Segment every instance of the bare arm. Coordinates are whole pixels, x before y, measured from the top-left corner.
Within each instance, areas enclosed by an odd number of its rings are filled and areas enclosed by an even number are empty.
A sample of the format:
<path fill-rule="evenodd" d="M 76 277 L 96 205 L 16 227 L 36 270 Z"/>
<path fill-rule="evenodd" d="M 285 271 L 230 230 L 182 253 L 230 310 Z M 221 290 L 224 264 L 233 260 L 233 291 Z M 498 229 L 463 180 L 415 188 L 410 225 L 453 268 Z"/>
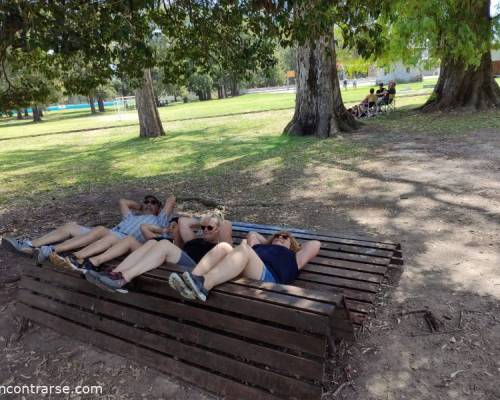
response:
<path fill-rule="evenodd" d="M 140 228 L 141 232 L 146 240 L 148 240 L 152 239 L 156 237 L 160 234 L 165 232 L 167 230 L 159 226 L 151 224 L 141 224 Z"/>
<path fill-rule="evenodd" d="M 252 231 L 247 234 L 247 242 L 250 247 L 253 247 L 254 245 L 261 244 L 265 244 L 267 241 L 265 237 L 258 233 Z"/>
<path fill-rule="evenodd" d="M 179 233 L 181 238 L 183 242 L 187 242 L 195 238 L 194 229 L 199 228 L 200 224 L 200 220 L 196 218 L 188 217 L 179 217 Z"/>
<path fill-rule="evenodd" d="M 224 220 L 221 224 L 221 225 L 219 229 L 219 238 L 221 242 L 226 242 L 230 244 L 234 243 L 233 242 L 232 235 L 232 223 L 228 220 Z"/>
<path fill-rule="evenodd" d="M 299 269 L 301 269 L 313 258 L 318 254 L 321 246 L 321 241 L 312 240 L 314 241 L 309 241 L 303 244 L 300 250 L 296 254 L 297 264 Z"/>
<path fill-rule="evenodd" d="M 176 200 L 175 196 L 170 196 L 165 200 L 165 204 L 163 210 L 165 214 L 170 215 L 172 214 L 176 205 Z"/>
<path fill-rule="evenodd" d="M 119 202 L 119 206 L 122 216 L 126 216 L 127 215 L 133 210 L 141 211 L 142 207 L 139 203 L 138 203 L 132 200 L 124 199 L 120 199 Z"/>

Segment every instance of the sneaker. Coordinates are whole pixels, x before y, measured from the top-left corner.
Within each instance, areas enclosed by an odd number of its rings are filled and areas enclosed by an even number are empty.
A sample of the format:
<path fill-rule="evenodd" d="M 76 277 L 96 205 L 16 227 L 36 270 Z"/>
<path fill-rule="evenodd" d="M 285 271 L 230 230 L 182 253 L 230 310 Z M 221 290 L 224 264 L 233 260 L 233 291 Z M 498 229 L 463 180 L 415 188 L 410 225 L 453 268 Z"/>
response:
<path fill-rule="evenodd" d="M 89 270 L 85 275 L 86 279 L 91 283 L 105 290 L 111 292 L 115 292 L 126 293 L 129 291 L 122 288 L 127 282 L 123 277 L 121 273 L 110 272 L 105 274 L 102 274 L 92 270 Z"/>
<path fill-rule="evenodd" d="M 54 252 L 53 252 L 48 255 L 48 258 L 52 265 L 55 265 L 53 266 L 72 270 L 80 270 L 80 269 L 77 263 L 76 266 L 70 259 L 69 257 L 63 257 L 60 255 Z"/>
<path fill-rule="evenodd" d="M 187 271 L 182 274 L 182 278 L 187 286 L 189 288 L 195 293 L 197 298 L 205 303 L 208 295 L 208 291 L 203 287 L 204 281 L 204 277 L 195 275 L 188 271 Z"/>
<path fill-rule="evenodd" d="M 42 246 L 33 250 L 33 256 L 37 265 L 39 266 L 43 265 L 46 260 L 47 262 L 47 260 L 51 254 L 55 254 L 53 250 L 55 250 L 53 246 L 47 245 L 49 246 Z"/>
<path fill-rule="evenodd" d="M 197 298 L 195 293 L 187 287 L 187 286 L 183 279 L 176 273 L 172 273 L 169 277 L 168 282 L 170 287 L 181 295 L 182 297 L 193 300 Z"/>
<path fill-rule="evenodd" d="M 83 271 L 85 273 L 91 270 L 94 271 L 101 272 L 101 271 L 100 267 L 96 267 L 89 259 L 84 259 L 83 263 L 80 266 L 80 267 Z"/>
<path fill-rule="evenodd" d="M 15 238 L 2 238 L 2 246 L 8 250 L 20 254 L 27 256 L 33 256 L 33 249 L 34 249 L 30 240 L 26 238 L 17 239 Z"/>
<path fill-rule="evenodd" d="M 71 254 L 64 258 L 66 265 L 66 267 L 69 267 L 70 269 L 79 270 L 80 272 L 81 268 L 81 264 L 78 262 L 78 258 L 75 255 Z"/>

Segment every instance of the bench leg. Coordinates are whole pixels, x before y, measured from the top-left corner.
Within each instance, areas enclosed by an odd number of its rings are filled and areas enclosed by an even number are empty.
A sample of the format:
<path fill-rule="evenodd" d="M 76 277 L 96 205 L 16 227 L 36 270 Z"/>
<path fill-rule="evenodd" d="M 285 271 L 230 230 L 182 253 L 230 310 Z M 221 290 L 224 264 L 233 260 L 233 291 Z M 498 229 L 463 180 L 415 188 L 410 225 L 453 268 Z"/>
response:
<path fill-rule="evenodd" d="M 19 342 L 22 338 L 29 330 L 32 325 L 31 321 L 25 317 L 21 317 L 19 321 L 19 325 L 16 334 L 12 337 L 11 341 L 15 343 Z"/>

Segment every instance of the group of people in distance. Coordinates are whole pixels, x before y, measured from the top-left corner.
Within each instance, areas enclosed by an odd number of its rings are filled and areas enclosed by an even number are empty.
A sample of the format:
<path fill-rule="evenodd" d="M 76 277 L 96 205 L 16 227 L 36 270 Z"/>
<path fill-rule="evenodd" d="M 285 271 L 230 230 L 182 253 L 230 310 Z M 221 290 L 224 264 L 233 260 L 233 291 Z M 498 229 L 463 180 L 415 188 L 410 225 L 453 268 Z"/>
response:
<path fill-rule="evenodd" d="M 2 244 L 12 251 L 33 257 L 39 266 L 48 261 L 56 266 L 77 270 L 83 273 L 89 282 L 109 291 L 126 293 L 125 285 L 138 276 L 161 266 L 166 262 L 180 266 L 179 272 L 170 274 L 168 281 L 170 286 L 185 298 L 206 301 L 209 292 L 213 287 L 240 276 L 266 282 L 286 284 L 296 279 L 301 269 L 319 252 L 321 242 L 313 240 L 300 244 L 289 232 L 280 231 L 267 238 L 255 232 L 249 232 L 239 245 L 233 246 L 231 222 L 216 214 L 209 214 L 200 218 L 174 215 L 175 197 L 168 197 L 163 206 L 156 196 L 147 195 L 141 204 L 131 200 L 121 199 L 119 205 L 122 218 L 119 224 L 110 229 L 103 226 L 91 228 L 70 222 L 37 239 L 3 238 Z M 116 258 L 129 254 L 116 267 L 107 267 L 106 263 Z"/>
<path fill-rule="evenodd" d="M 356 118 L 361 118 L 371 116 L 373 116 L 382 111 L 382 106 L 387 105 L 394 101 L 394 98 L 396 94 L 396 84 L 393 80 L 388 83 L 388 88 L 385 88 L 382 82 L 379 84 L 379 88 L 375 92 L 374 88 L 370 88 L 367 96 L 363 99 L 361 103 L 352 107 L 347 110 L 349 112 Z"/>

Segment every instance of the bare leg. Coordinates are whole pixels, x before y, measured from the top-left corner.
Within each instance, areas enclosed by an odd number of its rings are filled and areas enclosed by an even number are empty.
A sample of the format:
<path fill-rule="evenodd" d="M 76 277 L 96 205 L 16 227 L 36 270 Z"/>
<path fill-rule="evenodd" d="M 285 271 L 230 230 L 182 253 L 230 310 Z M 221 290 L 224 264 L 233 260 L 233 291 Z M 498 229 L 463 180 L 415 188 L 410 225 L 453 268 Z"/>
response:
<path fill-rule="evenodd" d="M 137 276 L 156 268 L 162 265 L 165 261 L 173 263 L 177 263 L 180 259 L 182 250 L 167 240 L 165 240 L 154 243 L 150 250 L 146 252 L 145 256 L 136 263 L 136 264 L 124 271 L 121 271 L 124 278 L 128 282 Z"/>
<path fill-rule="evenodd" d="M 140 260 L 144 258 L 147 253 L 152 249 L 157 242 L 154 240 L 149 240 L 144 244 L 132 253 L 125 258 L 117 267 L 113 269 L 113 272 L 122 272 L 126 271 L 130 269 L 137 264 Z"/>
<path fill-rule="evenodd" d="M 246 241 L 242 241 L 242 243 L 234 249 L 216 265 L 203 275 L 205 279 L 204 286 L 207 290 L 211 290 L 215 286 L 228 281 L 242 274 L 243 276 L 254 279 L 260 279 L 264 265 L 262 261 L 254 251 L 247 245 Z M 199 275 L 196 267 L 192 273 L 195 275 Z"/>
<path fill-rule="evenodd" d="M 75 237 L 60 244 L 54 247 L 57 253 L 74 250 L 88 245 L 102 238 L 111 232 L 110 230 L 104 227 L 96 227 L 86 234 L 81 236 Z"/>
<path fill-rule="evenodd" d="M 89 259 L 94 266 L 99 266 L 104 263 L 123 255 L 129 252 L 137 250 L 141 245 L 135 238 L 131 236 L 127 236 L 115 244 L 111 246 L 108 250 L 103 253 Z M 74 254 L 78 257 L 77 253 Z"/>
<path fill-rule="evenodd" d="M 111 233 L 94 242 L 73 254 L 79 259 L 84 259 L 89 257 L 93 255 L 99 254 L 107 250 L 112 246 L 120 241 L 118 237 L 112 233 Z"/>
<path fill-rule="evenodd" d="M 82 235 L 82 227 L 74 222 L 70 222 L 58 228 L 39 238 L 32 241 L 33 247 L 39 247 L 50 244 L 55 243 L 74 237 Z"/>
<path fill-rule="evenodd" d="M 232 246 L 225 242 L 221 242 L 209 251 L 198 263 L 193 271 L 196 275 L 204 275 L 208 272 L 233 250 Z"/>

